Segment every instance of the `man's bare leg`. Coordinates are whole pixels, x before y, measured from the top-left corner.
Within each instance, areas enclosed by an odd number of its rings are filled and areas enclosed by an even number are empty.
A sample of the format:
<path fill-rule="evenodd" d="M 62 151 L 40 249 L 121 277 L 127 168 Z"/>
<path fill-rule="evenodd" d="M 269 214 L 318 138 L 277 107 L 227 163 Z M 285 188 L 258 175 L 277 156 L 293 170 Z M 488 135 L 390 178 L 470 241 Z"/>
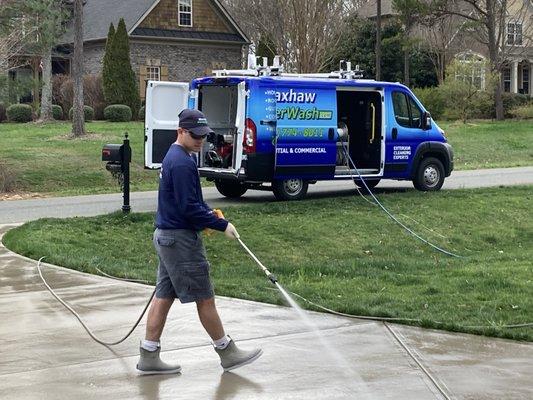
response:
<path fill-rule="evenodd" d="M 146 335 L 145 339 L 150 341 L 159 342 L 163 329 L 165 325 L 168 313 L 174 301 L 174 298 L 160 298 L 154 297 L 148 313 L 146 329 Z"/>
<path fill-rule="evenodd" d="M 213 341 L 223 338 L 225 335 L 224 329 L 216 308 L 214 297 L 213 298 L 200 300 L 196 301 L 198 313 L 201 322 L 204 328 L 209 335 Z"/>

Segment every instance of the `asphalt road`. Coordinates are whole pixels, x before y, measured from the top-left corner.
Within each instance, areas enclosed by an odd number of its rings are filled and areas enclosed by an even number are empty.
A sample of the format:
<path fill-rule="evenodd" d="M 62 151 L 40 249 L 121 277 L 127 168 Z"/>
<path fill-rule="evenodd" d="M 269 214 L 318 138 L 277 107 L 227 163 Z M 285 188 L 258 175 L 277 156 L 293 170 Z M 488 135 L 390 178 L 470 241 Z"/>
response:
<path fill-rule="evenodd" d="M 0 224 L 22 222 L 38 219 L 44 217 L 56 217 L 61 218 L 79 216 L 91 216 L 104 214 L 120 210 L 122 203 L 122 197 L 121 193 L 111 194 L 9 201 L 0 201 Z M 533 184 L 533 167 L 520 167 L 516 168 L 491 169 L 462 171 L 455 171 L 446 180 L 442 190 L 466 188 L 476 188 L 496 186 L 505 186 Z M 208 187 L 203 190 L 205 201 L 212 207 L 274 201 L 274 197 L 271 192 L 259 191 L 249 191 L 240 199 L 226 199 L 213 187 Z M 310 186 L 308 194 L 309 198 L 328 197 L 356 194 L 353 181 L 324 181 Z M 155 211 L 157 203 L 157 191 L 131 193 L 131 200 L 132 212 L 144 212 Z M 415 190 L 410 181 L 382 181 L 375 190 L 376 193 L 394 191 Z"/>

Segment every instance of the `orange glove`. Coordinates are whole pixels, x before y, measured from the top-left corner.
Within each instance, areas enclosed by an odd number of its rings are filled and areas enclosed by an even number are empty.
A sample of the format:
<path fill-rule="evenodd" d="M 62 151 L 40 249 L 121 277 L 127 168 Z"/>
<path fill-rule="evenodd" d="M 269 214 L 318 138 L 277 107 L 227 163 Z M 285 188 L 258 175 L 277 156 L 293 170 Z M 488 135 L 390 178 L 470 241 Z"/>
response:
<path fill-rule="evenodd" d="M 221 217 L 223 220 L 224 216 L 220 209 L 215 209 L 214 208 L 213 213 L 216 217 L 220 219 Z M 203 231 L 206 236 L 210 236 L 213 232 L 213 230 L 209 228 L 207 228 Z"/>

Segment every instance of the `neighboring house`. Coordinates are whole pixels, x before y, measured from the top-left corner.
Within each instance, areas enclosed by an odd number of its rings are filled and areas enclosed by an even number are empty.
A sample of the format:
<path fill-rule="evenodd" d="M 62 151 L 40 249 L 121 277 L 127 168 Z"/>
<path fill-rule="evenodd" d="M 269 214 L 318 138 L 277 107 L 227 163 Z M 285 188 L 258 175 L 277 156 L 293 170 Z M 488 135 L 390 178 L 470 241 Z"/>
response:
<path fill-rule="evenodd" d="M 504 51 L 507 60 L 501 76 L 502 86 L 505 92 L 520 93 L 533 95 L 533 45 L 531 38 L 533 31 L 533 0 L 514 0 L 509 2 L 508 11 L 509 17 L 506 22 L 505 41 L 506 47 Z M 479 65 L 478 61 L 486 61 L 488 57 L 488 48 L 472 39 L 472 33 L 467 25 L 462 21 L 456 19 L 456 26 L 450 26 L 450 45 L 448 50 L 452 57 L 462 62 L 473 63 L 473 65 Z M 370 0 L 357 10 L 359 17 L 374 19 L 376 15 L 376 0 Z M 382 0 L 382 17 L 385 21 L 395 17 L 396 13 L 392 4 L 392 0 Z M 485 72 L 481 69 L 475 69 L 471 78 L 481 89 L 485 86 Z M 418 34 L 422 40 L 428 40 L 423 28 L 418 28 Z"/>
<path fill-rule="evenodd" d="M 87 0 L 84 9 L 84 59 L 85 72 L 89 74 L 99 74 L 102 70 L 102 63 L 109 26 L 112 22 L 116 28 L 120 18 L 124 18 L 130 39 L 130 54 L 132 67 L 139 81 L 140 96 L 144 99 L 146 80 L 188 81 L 193 78 L 209 74 L 214 69 L 229 69 L 242 68 L 243 55 L 250 41 L 218 0 Z M 71 30 L 65 34 L 60 43 L 70 45 L 73 41 L 73 34 Z"/>

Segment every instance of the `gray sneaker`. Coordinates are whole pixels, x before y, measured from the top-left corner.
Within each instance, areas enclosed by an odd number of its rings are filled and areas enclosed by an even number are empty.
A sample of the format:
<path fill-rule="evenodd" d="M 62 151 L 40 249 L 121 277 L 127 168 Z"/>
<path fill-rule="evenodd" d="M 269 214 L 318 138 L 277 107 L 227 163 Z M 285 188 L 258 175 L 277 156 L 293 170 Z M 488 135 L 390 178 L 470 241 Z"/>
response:
<path fill-rule="evenodd" d="M 162 361 L 159 356 L 160 352 L 160 346 L 154 351 L 149 351 L 141 347 L 140 348 L 140 359 L 136 367 L 137 371 L 142 375 L 159 374 L 166 374 L 181 373 L 181 366 L 177 364 L 173 365 L 168 364 Z"/>
<path fill-rule="evenodd" d="M 263 353 L 261 349 L 256 349 L 248 351 L 238 349 L 236 345 L 232 339 L 227 347 L 223 349 L 219 349 L 215 347 L 215 351 L 217 352 L 221 360 L 221 365 L 225 371 L 227 371 L 243 366 L 252 362 L 259 358 Z"/>

